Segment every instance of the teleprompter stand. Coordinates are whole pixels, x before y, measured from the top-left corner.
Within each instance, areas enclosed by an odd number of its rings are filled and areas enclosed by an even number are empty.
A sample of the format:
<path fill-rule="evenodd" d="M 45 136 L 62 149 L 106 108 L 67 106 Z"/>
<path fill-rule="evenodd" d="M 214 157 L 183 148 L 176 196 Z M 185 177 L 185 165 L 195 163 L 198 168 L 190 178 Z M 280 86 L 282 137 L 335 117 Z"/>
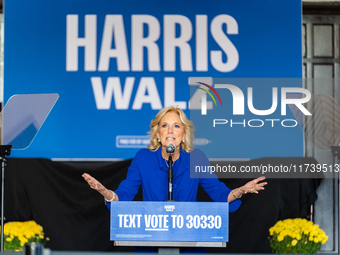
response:
<path fill-rule="evenodd" d="M 6 161 L 6 156 L 10 156 L 11 150 L 23 150 L 29 147 L 35 137 L 58 99 L 59 95 L 57 94 L 26 94 L 24 95 L 14 95 L 8 100 L 0 115 L 0 123 L 2 123 L 1 134 L 0 157 L 2 168 L 2 174 L 1 187 L 2 191 L 1 196 L 1 253 L 4 253 L 4 198 L 5 191 L 4 180 L 4 176 Z"/>
<path fill-rule="evenodd" d="M 2 174 L 1 185 L 2 189 L 1 198 L 1 252 L 4 252 L 4 176 L 5 168 L 6 156 L 9 156 L 12 148 L 12 145 L 0 145 L 0 157 L 2 168 Z"/>

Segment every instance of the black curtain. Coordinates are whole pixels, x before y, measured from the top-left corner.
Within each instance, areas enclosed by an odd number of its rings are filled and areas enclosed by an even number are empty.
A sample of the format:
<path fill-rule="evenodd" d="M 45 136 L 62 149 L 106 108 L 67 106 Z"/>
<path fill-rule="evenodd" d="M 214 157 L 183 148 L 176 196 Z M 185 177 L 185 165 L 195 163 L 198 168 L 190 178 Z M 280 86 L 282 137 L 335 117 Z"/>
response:
<path fill-rule="evenodd" d="M 115 190 L 121 181 L 125 179 L 131 160 L 110 163 L 94 162 L 56 162 L 45 159 L 29 159 L 9 158 L 6 165 L 5 176 L 5 221 L 19 221 L 34 220 L 44 228 L 45 235 L 51 239 L 45 246 L 53 250 L 102 251 L 133 251 L 135 247 L 114 247 L 113 243 L 109 241 L 109 212 L 101 195 L 91 189 L 81 176 L 85 172 L 91 174 L 109 188 Z M 251 194 L 242 197 L 242 206 L 235 212 L 230 214 L 230 221 L 229 242 L 226 248 L 207 248 L 207 252 L 236 253 L 270 253 L 268 230 L 279 220 L 289 218 L 304 217 L 308 214 L 310 206 L 317 199 L 316 190 L 320 183 L 321 179 L 268 179 L 268 186 L 259 195 Z M 246 183 L 247 179 L 220 179 L 230 188 L 236 188 Z M 198 194 L 198 201 L 212 201 L 200 187 Z M 135 198 L 136 201 L 142 200 L 141 188 Z M 255 164 L 262 163 L 258 159 Z M 307 159 L 301 158 L 301 162 Z M 252 164 L 251 160 L 246 164 Z"/>

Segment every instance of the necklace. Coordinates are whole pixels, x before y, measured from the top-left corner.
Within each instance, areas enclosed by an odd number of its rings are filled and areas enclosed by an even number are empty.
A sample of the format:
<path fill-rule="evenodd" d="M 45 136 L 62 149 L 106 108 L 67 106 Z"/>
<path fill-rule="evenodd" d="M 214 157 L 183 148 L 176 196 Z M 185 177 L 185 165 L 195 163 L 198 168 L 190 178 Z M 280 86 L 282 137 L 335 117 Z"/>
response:
<path fill-rule="evenodd" d="M 167 166 L 168 167 L 169 167 L 168 162 L 166 159 L 164 159 Z M 174 165 L 177 160 L 175 162 L 174 160 L 172 166 L 174 166 Z"/>
<path fill-rule="evenodd" d="M 168 162 L 169 161 L 165 159 L 165 156 L 164 158 L 162 154 L 163 159 L 164 159 L 167 166 L 169 167 Z M 178 155 L 178 158 L 177 157 L 174 161 L 173 159 L 173 164 L 172 167 L 178 159 L 180 157 Z"/>
<path fill-rule="evenodd" d="M 164 159 L 167 166 L 169 169 L 168 161 L 165 159 Z M 173 165 L 171 166 L 173 166 L 175 162 L 173 162 Z"/>

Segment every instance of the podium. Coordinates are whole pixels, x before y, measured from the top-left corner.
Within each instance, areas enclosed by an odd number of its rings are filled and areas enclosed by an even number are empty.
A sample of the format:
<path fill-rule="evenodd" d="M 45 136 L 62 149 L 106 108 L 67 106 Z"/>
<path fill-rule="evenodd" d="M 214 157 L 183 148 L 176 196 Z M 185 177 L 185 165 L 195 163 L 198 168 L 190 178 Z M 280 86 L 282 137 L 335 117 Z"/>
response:
<path fill-rule="evenodd" d="M 229 220 L 229 203 L 205 202 L 111 202 L 110 236 L 110 240 L 115 242 L 115 246 L 140 246 L 163 247 L 226 247 L 226 242 L 228 242 Z"/>

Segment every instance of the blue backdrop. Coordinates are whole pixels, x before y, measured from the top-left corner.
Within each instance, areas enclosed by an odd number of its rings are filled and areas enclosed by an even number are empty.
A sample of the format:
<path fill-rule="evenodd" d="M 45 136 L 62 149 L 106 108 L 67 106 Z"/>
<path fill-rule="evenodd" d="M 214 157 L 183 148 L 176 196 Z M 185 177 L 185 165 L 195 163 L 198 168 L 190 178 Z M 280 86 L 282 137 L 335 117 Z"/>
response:
<path fill-rule="evenodd" d="M 14 0 L 5 2 L 5 38 L 4 101 L 14 94 L 47 93 L 58 93 L 60 97 L 29 149 L 11 152 L 14 157 L 82 158 L 132 158 L 139 148 L 146 146 L 150 121 L 163 106 L 178 105 L 189 115 L 188 103 L 190 95 L 189 77 L 238 78 L 298 78 L 302 76 L 301 31 L 301 1 L 291 0 L 269 1 L 262 0 L 228 1 L 177 1 L 134 1 L 88 0 L 84 1 Z M 252 158 L 267 156 L 303 156 L 303 137 L 300 127 L 290 130 L 289 136 L 283 135 L 277 129 L 277 150 L 240 135 L 231 136 L 229 146 L 223 148 L 225 157 Z M 246 154 L 239 148 L 246 144 L 252 148 Z M 208 158 L 218 157 L 208 152 Z M 273 138 L 263 136 L 264 140 Z"/>

